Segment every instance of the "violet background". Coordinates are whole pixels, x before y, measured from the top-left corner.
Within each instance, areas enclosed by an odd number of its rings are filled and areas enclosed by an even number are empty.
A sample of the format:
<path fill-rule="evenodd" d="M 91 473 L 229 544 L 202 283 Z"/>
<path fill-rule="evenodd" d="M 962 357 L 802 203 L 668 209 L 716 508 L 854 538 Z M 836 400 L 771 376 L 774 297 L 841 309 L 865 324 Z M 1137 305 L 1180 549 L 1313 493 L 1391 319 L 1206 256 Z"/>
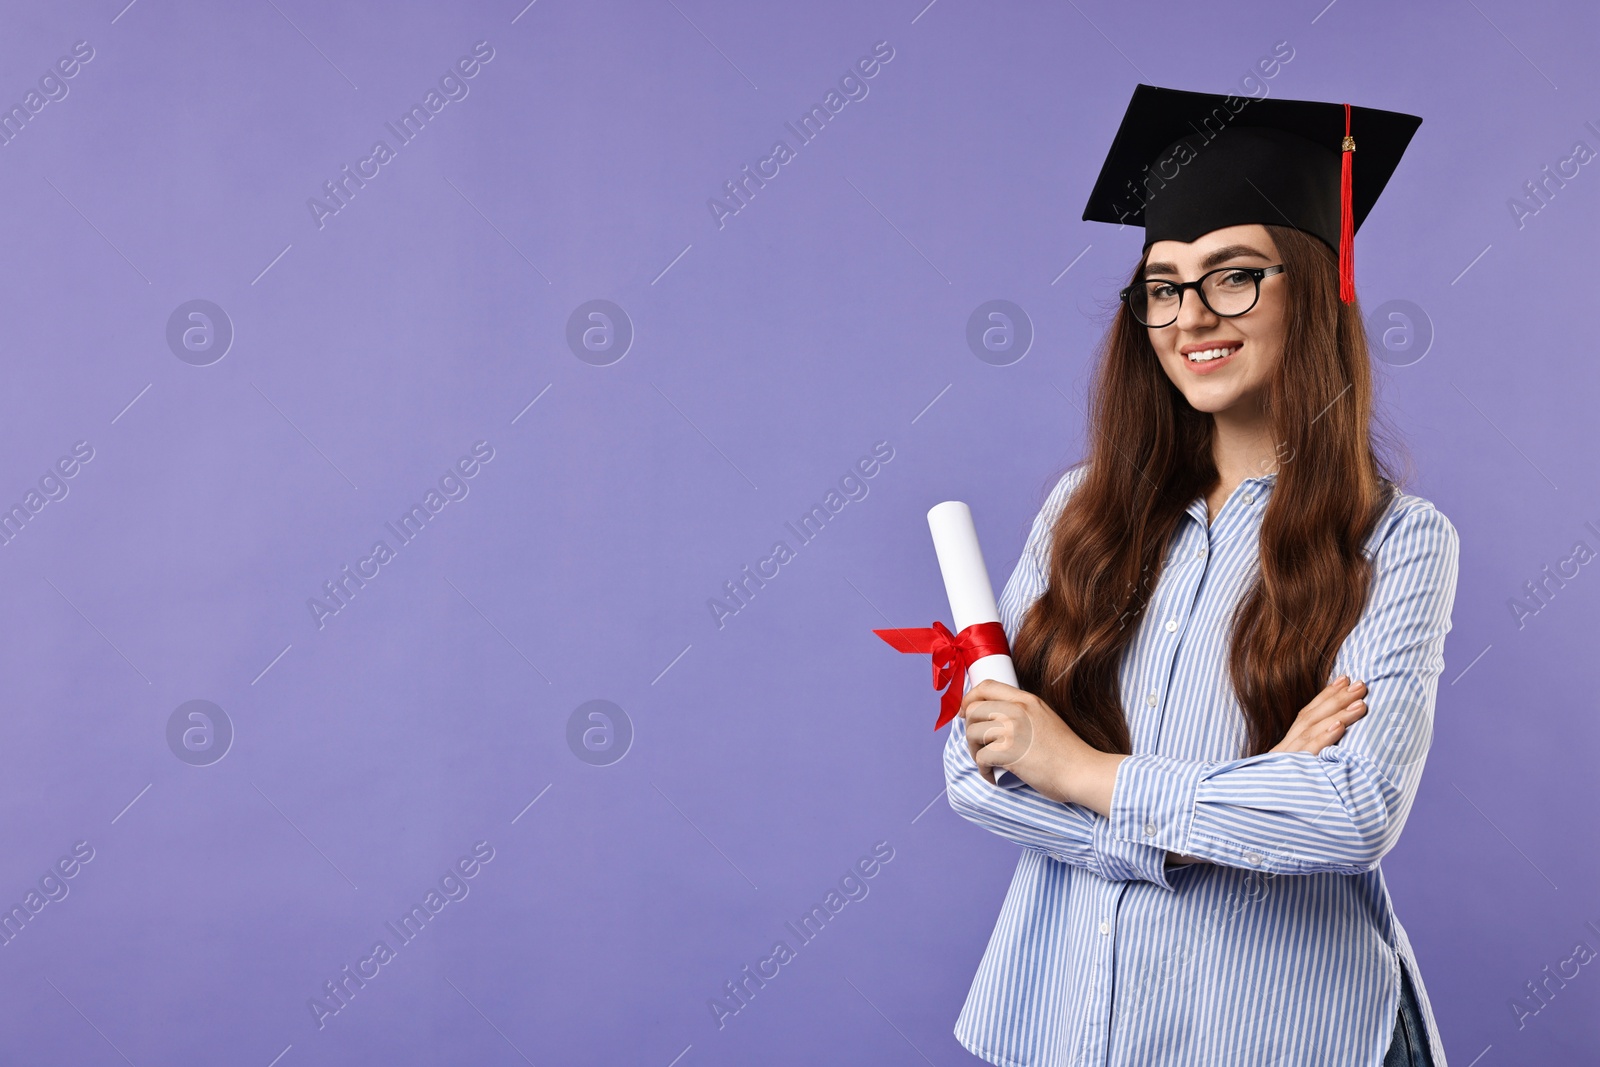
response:
<path fill-rule="evenodd" d="M 95 456 L 0 554 L 6 731 L 0 750 L 0 903 L 13 904 L 79 839 L 96 855 L 0 954 L 0 1061 L 84 1065 L 970 1063 L 950 1032 L 1014 869 L 1018 848 L 961 820 L 946 805 L 926 661 L 896 655 L 869 630 L 948 616 L 923 514 L 943 498 L 971 503 L 998 590 L 1055 475 L 1082 454 L 1081 404 L 1104 311 L 1138 252 L 1140 233 L 1080 221 L 1084 201 L 1135 83 L 1232 93 L 1280 40 L 1294 53 L 1265 85 L 1274 97 L 1352 101 L 1425 117 L 1406 159 L 1356 241 L 1356 279 L 1366 312 L 1403 300 L 1434 339 L 1425 357 L 1380 349 L 1380 397 L 1416 457 L 1415 484 L 1461 531 L 1461 574 L 1430 762 L 1403 838 L 1382 866 L 1456 1064 L 1587 1063 L 1600 1049 L 1600 979 L 1588 965 L 1519 1030 L 1509 1002 L 1582 941 L 1599 949 L 1595 695 L 1600 580 L 1586 565 L 1521 626 L 1507 603 L 1600 527 L 1593 286 L 1600 171 L 1586 164 L 1520 229 L 1506 203 L 1581 140 L 1600 149 L 1599 15 L 1582 3 L 1120 5 L 855 3 L 198 3 L 65 1 L 0 7 L 0 104 L 10 107 L 80 39 L 95 55 L 0 153 L 5 226 L 0 503 L 9 508 L 79 439 Z M 319 631 L 305 605 L 479 439 L 496 450 L 469 488 Z M 319 1030 L 307 1003 L 480 839 L 496 850 L 469 888 Z M 305 203 L 480 40 L 495 58 L 320 230 Z M 720 230 L 706 204 L 882 40 L 894 55 L 812 142 Z M 880 840 L 895 858 L 720 1030 L 707 1004 Z M 881 439 L 895 457 L 720 630 L 707 605 Z M 220 762 L 188 766 L 167 746 L 168 717 L 192 698 L 220 704 L 237 733 Z M 223 359 L 194 367 L 167 347 L 168 316 L 193 298 L 219 304 L 236 334 Z M 568 316 L 594 298 L 616 302 L 636 331 L 625 357 L 596 367 L 568 348 Z M 968 316 L 992 298 L 1016 302 L 1035 334 L 1023 358 L 997 367 L 967 347 Z M 593 698 L 620 705 L 634 732 L 624 759 L 594 767 L 568 747 L 568 718 Z"/>

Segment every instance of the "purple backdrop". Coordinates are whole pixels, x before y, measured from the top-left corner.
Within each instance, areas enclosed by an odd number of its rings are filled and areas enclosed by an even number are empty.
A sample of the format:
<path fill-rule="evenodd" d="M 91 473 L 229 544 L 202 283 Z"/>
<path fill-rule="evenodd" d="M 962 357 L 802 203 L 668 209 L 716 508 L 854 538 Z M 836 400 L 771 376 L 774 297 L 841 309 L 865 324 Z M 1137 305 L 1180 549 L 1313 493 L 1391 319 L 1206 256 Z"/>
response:
<path fill-rule="evenodd" d="M 871 3 L 356 3 L 67 0 L 5 6 L 0 40 L 0 184 L 7 206 L 0 460 L 5 709 L 0 828 L 0 1062 L 90 1065 L 970 1063 L 950 1032 L 1014 868 L 1017 848 L 961 820 L 946 805 L 926 662 L 895 654 L 869 631 L 947 616 L 923 513 L 943 498 L 971 502 L 998 587 L 1056 473 L 1079 456 L 1091 353 L 1141 234 L 1079 221 L 1088 191 L 1134 84 L 1349 102 L 1422 114 L 1425 124 L 1357 243 L 1358 286 L 1379 343 L 1381 400 L 1413 447 L 1416 482 L 1462 532 L 1462 571 L 1430 765 L 1407 829 L 1384 869 L 1457 1066 L 1588 1062 L 1597 1052 L 1600 930 L 1594 762 L 1600 482 L 1595 473 L 1594 240 L 1600 220 L 1600 97 L 1594 8 L 1473 0 L 1412 6 Z M 783 938 L 795 952 L 744 1004 L 710 1005 Z M 786 927 L 841 886 L 837 915 L 808 942 Z M 832 516 L 805 541 L 790 528 L 817 504 Z"/>

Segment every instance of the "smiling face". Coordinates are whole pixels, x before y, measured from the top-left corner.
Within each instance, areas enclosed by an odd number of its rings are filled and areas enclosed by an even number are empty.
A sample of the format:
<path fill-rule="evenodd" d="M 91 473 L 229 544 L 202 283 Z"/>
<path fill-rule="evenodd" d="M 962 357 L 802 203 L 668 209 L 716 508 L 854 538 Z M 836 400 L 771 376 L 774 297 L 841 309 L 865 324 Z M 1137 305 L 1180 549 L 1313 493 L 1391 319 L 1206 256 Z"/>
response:
<path fill-rule="evenodd" d="M 1282 355 L 1287 309 L 1286 275 L 1281 273 L 1261 279 L 1259 300 L 1250 311 L 1232 318 L 1219 317 L 1206 307 L 1195 290 L 1185 290 L 1177 320 L 1169 326 L 1147 329 L 1147 334 L 1165 372 L 1195 410 L 1248 422 L 1259 418 L 1266 389 Z M 1282 263 L 1275 243 L 1264 226 L 1253 224 L 1228 227 L 1209 232 L 1191 243 L 1163 240 L 1151 244 L 1144 273 L 1146 280 L 1195 281 L 1206 272 L 1225 266 L 1267 267 Z M 1204 362 L 1191 361 L 1190 352 L 1214 355 L 1219 348 L 1227 354 Z"/>

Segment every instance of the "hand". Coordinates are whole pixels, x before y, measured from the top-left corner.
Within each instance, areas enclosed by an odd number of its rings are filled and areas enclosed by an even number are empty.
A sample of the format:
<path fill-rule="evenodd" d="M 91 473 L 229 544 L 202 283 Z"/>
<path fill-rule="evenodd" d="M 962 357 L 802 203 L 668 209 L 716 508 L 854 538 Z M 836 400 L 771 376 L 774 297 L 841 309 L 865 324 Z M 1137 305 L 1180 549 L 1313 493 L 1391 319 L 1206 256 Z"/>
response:
<path fill-rule="evenodd" d="M 975 684 L 964 696 L 959 714 L 965 718 L 969 751 L 987 780 L 994 782 L 993 767 L 1011 771 L 1045 797 L 1056 801 L 1082 803 L 1104 813 L 1108 810 L 1115 768 L 1123 757 L 1100 752 L 1085 743 L 1059 715 L 1035 695 L 998 681 L 986 680 Z"/>
<path fill-rule="evenodd" d="M 1364 716 L 1368 708 L 1359 697 L 1366 692 L 1364 683 L 1359 681 L 1349 684 L 1348 676 L 1339 676 L 1303 708 L 1285 736 L 1270 752 L 1304 752 L 1316 754 L 1326 747 L 1337 743 L 1343 736 L 1345 727 Z"/>

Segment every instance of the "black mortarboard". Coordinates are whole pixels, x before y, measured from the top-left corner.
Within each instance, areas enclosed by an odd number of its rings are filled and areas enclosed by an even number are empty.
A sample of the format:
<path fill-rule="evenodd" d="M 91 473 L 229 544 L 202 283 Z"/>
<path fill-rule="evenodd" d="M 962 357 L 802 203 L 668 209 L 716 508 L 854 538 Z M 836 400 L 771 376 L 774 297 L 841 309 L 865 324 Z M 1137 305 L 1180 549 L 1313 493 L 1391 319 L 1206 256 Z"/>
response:
<path fill-rule="evenodd" d="M 1199 93 L 1138 84 L 1084 211 L 1084 220 L 1144 225 L 1146 250 L 1156 240 L 1191 241 L 1217 228 L 1250 223 L 1288 225 L 1316 235 L 1339 254 L 1340 299 L 1353 300 L 1353 236 L 1381 193 L 1422 120 L 1414 115 L 1335 103 Z M 1353 166 L 1357 138 L 1361 163 Z"/>

